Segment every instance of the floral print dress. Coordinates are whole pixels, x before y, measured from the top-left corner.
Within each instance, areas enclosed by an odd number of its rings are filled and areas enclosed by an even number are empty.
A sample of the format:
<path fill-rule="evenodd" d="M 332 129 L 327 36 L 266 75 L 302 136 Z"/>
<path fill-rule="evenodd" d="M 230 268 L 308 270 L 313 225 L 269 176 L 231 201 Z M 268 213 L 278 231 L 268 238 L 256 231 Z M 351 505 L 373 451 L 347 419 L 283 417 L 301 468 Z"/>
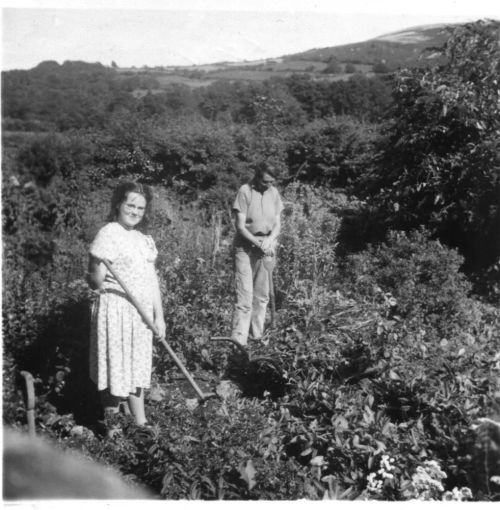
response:
<path fill-rule="evenodd" d="M 147 326 L 114 277 L 108 271 L 106 275 L 97 300 L 92 309 L 90 349 L 90 377 L 96 384 L 99 391 L 108 388 L 113 396 L 126 397 L 138 388 L 150 388 L 152 361 L 152 332 Z M 109 260 L 122 280 L 147 313 L 153 318 L 153 305 L 154 263 L 157 253 L 153 239 L 137 230 L 127 230 L 117 222 L 111 222 L 101 228 L 90 247 L 90 253 L 97 258 Z"/>

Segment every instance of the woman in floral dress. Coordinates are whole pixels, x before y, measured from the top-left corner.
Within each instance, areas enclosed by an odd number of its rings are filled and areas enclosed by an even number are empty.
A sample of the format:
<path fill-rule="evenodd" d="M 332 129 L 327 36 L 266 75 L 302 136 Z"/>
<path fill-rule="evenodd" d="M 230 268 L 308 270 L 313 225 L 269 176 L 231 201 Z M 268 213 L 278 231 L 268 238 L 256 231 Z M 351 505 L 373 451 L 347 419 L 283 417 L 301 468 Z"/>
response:
<path fill-rule="evenodd" d="M 145 323 L 116 280 L 108 271 L 102 260 L 108 260 L 129 289 L 153 320 L 161 338 L 165 337 L 165 325 L 158 279 L 154 267 L 157 251 L 153 239 L 145 233 L 151 208 L 152 195 L 149 188 L 140 184 L 127 182 L 118 186 L 113 195 L 108 223 L 100 229 L 90 247 L 89 270 L 89 285 L 100 292 L 92 311 L 90 361 L 90 376 L 97 386 L 105 412 L 105 419 L 109 420 L 118 413 L 120 401 L 126 398 L 137 425 L 147 426 L 144 405 L 144 390 L 150 387 L 152 360 L 152 332 Z"/>

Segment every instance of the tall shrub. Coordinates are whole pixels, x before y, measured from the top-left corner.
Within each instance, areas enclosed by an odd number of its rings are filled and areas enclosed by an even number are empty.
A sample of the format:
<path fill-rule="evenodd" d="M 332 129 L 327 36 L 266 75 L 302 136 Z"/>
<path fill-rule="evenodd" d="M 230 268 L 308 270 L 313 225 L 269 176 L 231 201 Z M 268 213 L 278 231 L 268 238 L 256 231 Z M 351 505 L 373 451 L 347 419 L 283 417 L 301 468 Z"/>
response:
<path fill-rule="evenodd" d="M 371 193 L 373 199 L 385 212 L 385 216 L 394 227 L 405 228 L 426 225 L 444 241 L 463 250 L 470 267 L 483 267 L 493 264 L 500 255 L 500 210 L 499 206 L 500 186 L 500 136 L 500 113 L 498 77 L 500 70 L 499 22 L 482 21 L 457 27 L 441 50 L 446 58 L 446 64 L 426 69 L 404 69 L 398 73 L 394 92 L 395 106 L 392 121 L 382 148 L 382 157 L 373 178 Z"/>

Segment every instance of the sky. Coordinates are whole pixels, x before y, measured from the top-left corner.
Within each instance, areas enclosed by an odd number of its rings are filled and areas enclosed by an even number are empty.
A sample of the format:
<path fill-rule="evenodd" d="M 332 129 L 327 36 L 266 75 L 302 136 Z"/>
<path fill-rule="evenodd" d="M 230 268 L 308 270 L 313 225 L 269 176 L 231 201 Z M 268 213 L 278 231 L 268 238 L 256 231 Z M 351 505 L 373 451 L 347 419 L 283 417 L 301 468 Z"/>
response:
<path fill-rule="evenodd" d="M 61 63 L 67 60 L 79 60 L 109 65 L 114 62 L 121 67 L 196 65 L 227 61 L 234 62 L 272 58 L 311 49 L 358 42 L 415 26 L 472 21 L 485 17 L 500 19 L 500 2 L 487 0 L 421 0 L 417 2 L 380 0 L 214 0 L 69 0 L 61 1 L 39 0 L 2 0 L 2 70 L 29 69 L 48 59 Z"/>

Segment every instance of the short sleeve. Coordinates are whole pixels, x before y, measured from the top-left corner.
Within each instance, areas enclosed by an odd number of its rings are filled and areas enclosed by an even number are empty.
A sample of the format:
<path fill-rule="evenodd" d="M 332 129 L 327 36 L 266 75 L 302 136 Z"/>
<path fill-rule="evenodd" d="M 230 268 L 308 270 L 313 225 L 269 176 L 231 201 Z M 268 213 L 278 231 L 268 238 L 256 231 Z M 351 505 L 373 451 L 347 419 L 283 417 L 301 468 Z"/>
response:
<path fill-rule="evenodd" d="M 146 235 L 144 236 L 145 242 L 145 256 L 147 261 L 149 262 L 153 262 L 156 260 L 158 253 L 155 243 L 153 239 L 150 235 Z"/>
<path fill-rule="evenodd" d="M 239 189 L 234 202 L 233 207 L 233 211 L 239 212 L 245 214 L 248 212 L 249 201 L 248 196 L 247 189 L 247 185 L 243 185 Z"/>
<path fill-rule="evenodd" d="M 90 254 L 99 259 L 105 259 L 110 261 L 114 261 L 117 258 L 119 250 L 117 239 L 111 224 L 108 224 L 100 229 L 90 246 Z"/>

